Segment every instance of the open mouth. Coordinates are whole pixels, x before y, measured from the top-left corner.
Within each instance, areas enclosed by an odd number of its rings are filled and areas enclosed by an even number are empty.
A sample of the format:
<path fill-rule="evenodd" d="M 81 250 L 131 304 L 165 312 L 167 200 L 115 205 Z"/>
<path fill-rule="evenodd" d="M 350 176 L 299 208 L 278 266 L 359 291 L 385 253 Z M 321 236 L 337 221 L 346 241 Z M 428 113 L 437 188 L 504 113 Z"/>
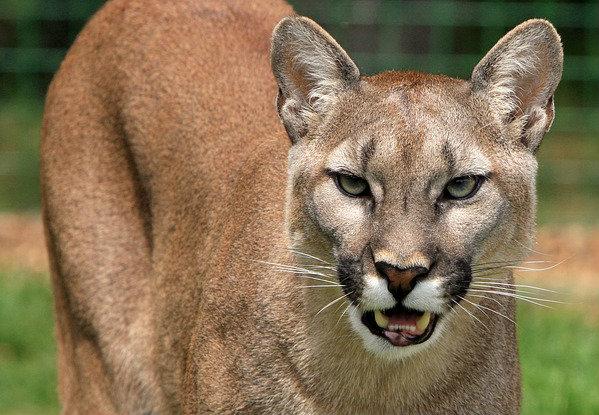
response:
<path fill-rule="evenodd" d="M 387 340 L 395 346 L 402 347 L 421 343 L 429 339 L 434 331 L 438 316 L 428 311 L 425 312 L 409 309 L 399 304 L 390 309 L 364 312 L 361 319 L 362 323 L 369 329 L 371 333 Z"/>

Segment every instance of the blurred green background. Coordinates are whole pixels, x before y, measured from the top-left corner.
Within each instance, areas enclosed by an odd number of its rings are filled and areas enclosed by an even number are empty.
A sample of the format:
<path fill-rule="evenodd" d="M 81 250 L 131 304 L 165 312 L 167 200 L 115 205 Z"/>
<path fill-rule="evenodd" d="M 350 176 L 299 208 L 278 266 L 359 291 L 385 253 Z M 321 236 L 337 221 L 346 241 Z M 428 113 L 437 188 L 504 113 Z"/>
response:
<path fill-rule="evenodd" d="M 539 151 L 539 223 L 545 227 L 595 229 L 599 222 L 599 33 L 599 2 L 412 1 L 355 0 L 333 1 L 291 1 L 298 13 L 312 17 L 326 28 L 350 54 L 365 74 L 391 69 L 413 69 L 467 78 L 474 66 L 505 32 L 525 19 L 539 17 L 550 19 L 561 34 L 565 51 L 564 75 L 556 96 L 556 121 Z M 38 215 L 39 211 L 38 147 L 40 122 L 45 92 L 53 74 L 70 45 L 85 22 L 104 2 L 96 0 L 0 0 L 0 214 Z M 599 288 L 591 283 L 585 308 L 575 306 L 549 310 L 523 306 L 520 310 L 519 326 L 524 376 L 524 414 L 599 414 L 599 349 L 597 303 Z M 56 413 L 57 406 L 50 292 L 47 273 L 12 267 L 9 271 L 0 268 L 0 413 Z M 599 257 L 594 247 L 588 255 Z"/>

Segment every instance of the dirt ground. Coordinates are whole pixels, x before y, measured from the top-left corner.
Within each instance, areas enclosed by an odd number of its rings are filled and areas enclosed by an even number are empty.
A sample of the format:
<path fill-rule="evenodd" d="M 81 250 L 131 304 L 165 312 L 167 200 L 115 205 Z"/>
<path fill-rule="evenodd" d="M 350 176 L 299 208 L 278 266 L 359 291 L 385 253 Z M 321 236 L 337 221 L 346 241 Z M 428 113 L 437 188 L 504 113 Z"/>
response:
<path fill-rule="evenodd" d="M 2 214 L 0 217 L 0 270 L 9 273 L 13 271 L 22 270 L 38 273 L 46 273 L 48 269 L 48 262 L 42 224 L 39 216 L 29 215 L 24 215 Z"/>
<path fill-rule="evenodd" d="M 556 228 L 546 227 L 539 229 L 535 251 L 527 261 L 549 261 L 541 263 L 526 263 L 521 265 L 532 268 L 553 268 L 543 271 L 516 271 L 519 281 L 549 288 L 554 287 L 571 293 L 577 297 L 596 296 L 599 292 L 599 227 L 589 228 L 577 225 Z M 0 270 L 7 272 L 25 270 L 46 275 L 48 267 L 43 230 L 39 216 L 29 215 L 15 215 L 5 214 L 0 216 Z"/>

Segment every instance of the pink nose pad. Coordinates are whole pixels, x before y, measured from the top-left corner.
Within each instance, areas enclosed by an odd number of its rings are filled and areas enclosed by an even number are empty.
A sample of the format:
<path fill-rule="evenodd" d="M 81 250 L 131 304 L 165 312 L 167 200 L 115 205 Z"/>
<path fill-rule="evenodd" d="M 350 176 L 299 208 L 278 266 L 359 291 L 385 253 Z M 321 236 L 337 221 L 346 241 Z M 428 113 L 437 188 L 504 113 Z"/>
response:
<path fill-rule="evenodd" d="M 428 272 L 427 268 L 419 266 L 407 268 L 400 268 L 384 262 L 378 262 L 374 265 L 380 274 L 387 279 L 389 289 L 394 295 L 399 294 L 405 295 L 412 290 L 416 283 L 418 278 L 425 276 Z"/>

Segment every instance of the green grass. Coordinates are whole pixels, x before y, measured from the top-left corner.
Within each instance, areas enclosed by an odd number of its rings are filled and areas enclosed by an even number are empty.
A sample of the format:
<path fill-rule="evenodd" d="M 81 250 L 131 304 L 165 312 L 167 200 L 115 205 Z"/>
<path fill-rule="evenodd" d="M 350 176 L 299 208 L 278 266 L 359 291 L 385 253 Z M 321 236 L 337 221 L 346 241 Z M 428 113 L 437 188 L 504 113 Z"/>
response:
<path fill-rule="evenodd" d="M 33 275 L 0 273 L 0 413 L 29 414 L 49 414 L 57 412 L 56 379 L 55 357 L 56 351 L 53 327 L 53 308 L 49 284 L 46 277 Z"/>
<path fill-rule="evenodd" d="M 542 309 L 534 306 L 520 305 L 518 321 L 524 392 L 523 415 L 543 414 L 594 415 L 599 413 L 599 395 L 596 390 L 599 385 L 599 321 L 595 306 L 594 318 L 588 316 L 593 313 L 581 311 L 591 307 Z M 57 412 L 55 354 L 51 295 L 47 278 L 37 275 L 0 273 L 0 414 L 51 414 Z"/>
<path fill-rule="evenodd" d="M 599 414 L 599 324 L 597 312 L 592 318 L 585 318 L 580 311 L 569 310 L 559 306 L 552 310 L 542 309 L 533 305 L 524 305 L 520 304 L 518 320 L 524 396 L 523 403 L 523 414 L 566 414 L 570 415 Z"/>

